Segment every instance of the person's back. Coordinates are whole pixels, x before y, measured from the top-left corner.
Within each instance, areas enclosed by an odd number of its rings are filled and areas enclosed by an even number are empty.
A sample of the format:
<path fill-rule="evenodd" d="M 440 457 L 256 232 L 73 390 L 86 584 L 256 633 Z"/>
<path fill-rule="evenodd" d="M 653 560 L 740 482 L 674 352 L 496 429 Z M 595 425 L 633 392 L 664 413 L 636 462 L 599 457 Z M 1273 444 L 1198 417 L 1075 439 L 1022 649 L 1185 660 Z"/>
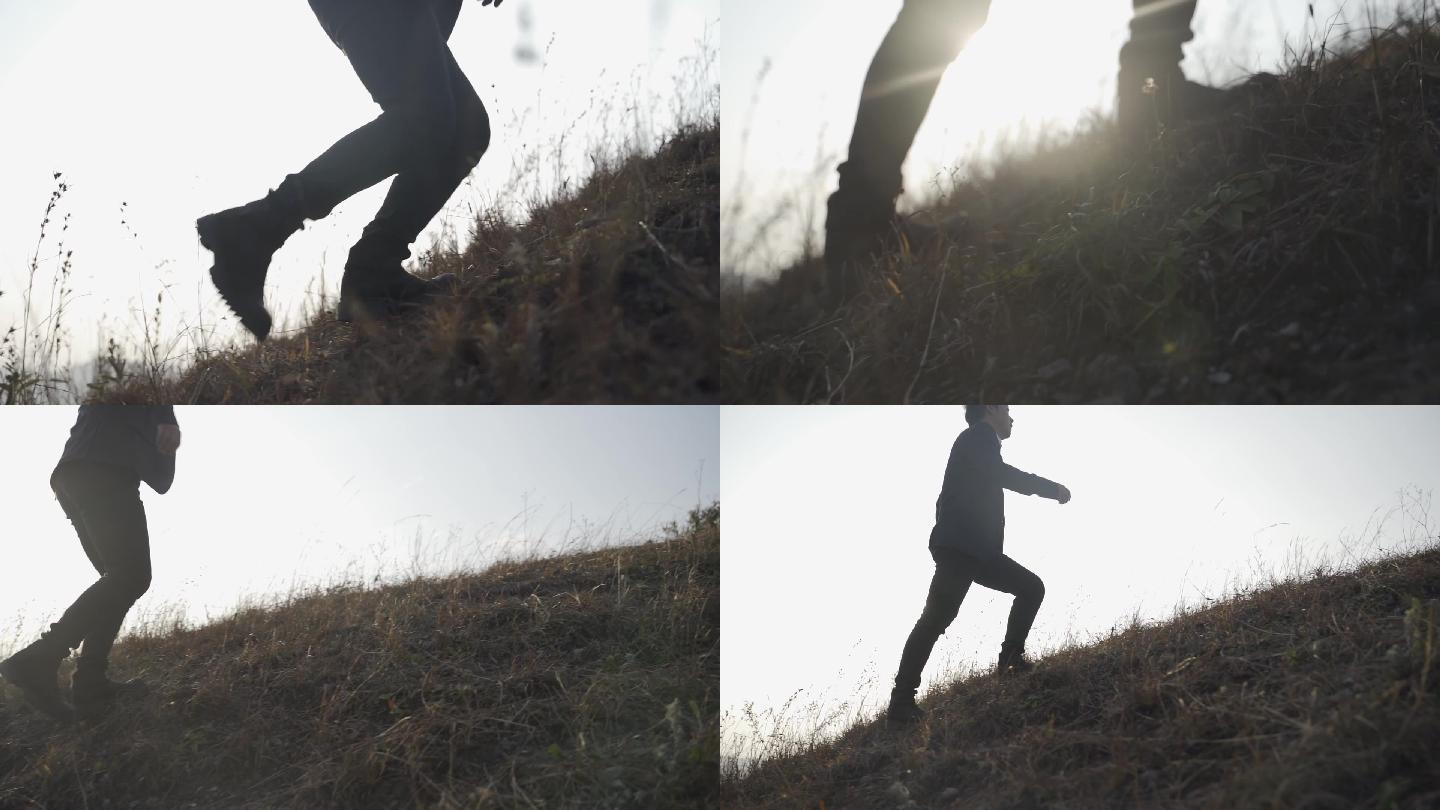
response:
<path fill-rule="evenodd" d="M 81 405 L 57 466 L 76 461 L 105 464 L 129 470 L 158 493 L 163 494 L 169 490 L 175 475 L 175 453 L 161 453 L 154 440 L 161 425 L 176 425 L 173 406 L 137 407 L 133 406 Z"/>
<path fill-rule="evenodd" d="M 1001 453 L 1001 440 L 994 428 L 982 421 L 966 428 L 953 443 L 936 506 L 936 522 L 931 534 L 930 548 L 951 548 L 982 557 L 992 557 L 1003 553 L 1004 537 L 1004 493 L 1006 489 L 1022 494 L 1058 498 L 1057 484 L 1005 464 Z"/>

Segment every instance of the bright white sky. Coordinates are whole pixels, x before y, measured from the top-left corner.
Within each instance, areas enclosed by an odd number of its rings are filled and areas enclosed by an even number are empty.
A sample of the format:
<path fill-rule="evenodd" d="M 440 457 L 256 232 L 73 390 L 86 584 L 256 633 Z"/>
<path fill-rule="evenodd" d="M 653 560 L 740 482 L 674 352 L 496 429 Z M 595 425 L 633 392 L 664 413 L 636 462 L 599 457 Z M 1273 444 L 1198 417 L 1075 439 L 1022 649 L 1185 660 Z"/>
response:
<path fill-rule="evenodd" d="M 1083 643 L 1138 615 L 1143 621 L 1167 617 L 1181 604 L 1198 605 L 1231 589 L 1293 572 L 1295 559 L 1346 563 L 1427 535 L 1418 522 L 1390 512 L 1405 487 L 1431 494 L 1440 486 L 1440 407 L 1013 407 L 1014 433 L 1002 446 L 1006 462 L 1069 486 L 1074 496 L 1069 504 L 1008 493 L 1006 553 L 1044 578 L 1048 592 L 1027 647 L 1042 653 L 1071 637 Z M 727 595 L 722 614 L 722 744 L 725 757 L 750 755 L 756 744 L 742 710 L 753 703 L 763 735 L 778 728 L 787 739 L 808 739 L 820 719 L 831 718 L 830 734 L 883 709 L 906 636 L 919 616 L 934 567 L 926 547 L 949 449 L 964 425 L 963 407 L 724 407 L 721 418 L 725 520 L 722 574 Z M 922 692 L 967 666 L 991 667 L 1002 640 L 1012 597 L 975 586 L 925 668 Z"/>
<path fill-rule="evenodd" d="M 433 573 L 486 564 L 529 548 L 549 554 L 563 547 L 612 545 L 652 538 L 665 523 L 684 520 L 690 509 L 718 498 L 718 413 L 715 407 L 282 407 L 177 407 L 182 434 L 175 484 L 164 497 L 141 485 L 148 516 L 154 574 L 152 588 L 137 604 L 131 620 L 177 607 L 194 623 L 229 612 L 240 602 L 289 593 L 293 586 L 408 575 L 415 567 Z M 4 515 L 0 549 L 0 652 L 27 643 L 97 577 L 47 483 L 75 418 L 74 406 L 9 408 L 0 414 L 0 514 Z"/>
<path fill-rule="evenodd" d="M 157 0 L 136 4 L 78 0 L 0 0 L 0 109 L 6 110 L 0 152 L 0 329 L 21 321 L 21 300 L 43 213 L 59 170 L 71 186 L 58 211 L 72 216 L 64 247 L 73 251 L 74 304 L 67 317 L 77 362 L 87 362 L 101 343 L 99 332 L 137 342 L 157 296 L 166 289 L 161 332 L 168 338 L 200 326 L 216 330 L 213 346 L 232 339 L 237 330 L 208 281 L 209 253 L 200 248 L 192 225 L 197 216 L 254 199 L 379 111 L 303 0 L 263 0 L 234 4 Z M 448 224 L 464 239 L 476 209 L 497 205 L 522 214 L 531 195 L 551 193 L 561 172 L 577 184 L 590 169 L 590 148 L 666 132 L 679 110 L 697 102 L 674 97 L 678 80 L 694 83 L 703 40 L 716 49 L 720 0 L 509 0 L 498 10 L 467 0 L 449 45 L 491 114 L 492 146 L 471 178 L 431 226 L 431 234 Z M 296 235 L 276 256 L 266 287 L 273 315 L 293 318 L 318 300 L 321 268 L 326 288 L 336 291 L 347 250 L 384 197 L 386 182 L 343 203 L 330 217 Z M 36 284 L 43 308 L 57 267 L 58 227 L 51 227 Z M 182 353 L 193 345 L 189 336 L 175 346 Z M 423 235 L 415 250 L 428 248 L 430 237 Z"/>
<path fill-rule="evenodd" d="M 864 75 L 879 44 L 902 5 L 899 0 L 838 3 L 825 0 L 726 0 L 725 38 L 722 53 L 722 151 L 723 268 L 767 278 L 796 257 L 808 232 L 822 245 L 824 198 L 836 185 L 834 169 L 846 152 Z M 1131 0 L 992 0 L 988 21 L 948 71 L 905 167 L 907 193 L 901 207 L 935 196 L 937 178 L 947 182 L 951 171 L 985 159 L 1003 138 L 1024 144 L 1040 133 L 1070 132 L 1094 110 L 1111 113 L 1119 47 L 1128 36 Z M 1224 83 L 1253 70 L 1273 69 L 1282 59 L 1287 39 L 1292 47 L 1314 35 L 1317 27 L 1309 21 L 1306 2 L 1278 0 L 1200 0 L 1184 68 L 1193 79 Z M 1313 4 L 1321 33 L 1341 9 L 1353 24 L 1365 21 L 1364 6 L 1353 0 L 1317 0 Z M 1376 0 L 1380 8 L 1393 8 L 1396 0 Z"/>

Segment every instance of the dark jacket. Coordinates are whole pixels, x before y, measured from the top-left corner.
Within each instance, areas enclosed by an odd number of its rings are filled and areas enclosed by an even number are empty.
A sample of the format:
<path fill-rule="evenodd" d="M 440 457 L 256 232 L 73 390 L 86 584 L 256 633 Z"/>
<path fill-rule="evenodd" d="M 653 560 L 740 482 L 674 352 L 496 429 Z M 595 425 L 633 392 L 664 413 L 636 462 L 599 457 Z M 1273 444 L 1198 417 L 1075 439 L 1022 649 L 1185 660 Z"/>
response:
<path fill-rule="evenodd" d="M 69 462 L 82 461 L 118 467 L 131 471 L 158 493 L 168 492 L 175 474 L 175 454 L 161 454 L 156 443 L 157 429 L 160 424 L 177 424 L 172 406 L 81 405 L 58 466 Z"/>
<path fill-rule="evenodd" d="M 953 549 L 981 558 L 992 558 L 1003 553 L 1004 531 L 1004 490 L 1059 499 L 1059 485 L 1052 481 L 1017 469 L 1005 463 L 1000 454 L 1001 442 L 993 427 L 983 422 L 969 427 L 959 435 L 952 447 L 936 509 L 936 522 L 928 542 L 931 548 Z"/>

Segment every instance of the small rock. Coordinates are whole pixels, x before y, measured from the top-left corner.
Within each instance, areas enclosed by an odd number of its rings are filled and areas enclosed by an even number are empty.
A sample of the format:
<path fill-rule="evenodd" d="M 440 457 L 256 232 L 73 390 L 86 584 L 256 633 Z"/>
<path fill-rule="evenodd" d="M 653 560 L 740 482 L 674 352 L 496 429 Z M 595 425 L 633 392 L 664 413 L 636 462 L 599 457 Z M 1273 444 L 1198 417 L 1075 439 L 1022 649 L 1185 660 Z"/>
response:
<path fill-rule="evenodd" d="M 951 787 L 945 789 L 940 793 L 938 798 L 942 801 L 950 801 L 956 798 L 960 795 L 960 790 L 957 788 Z"/>
<path fill-rule="evenodd" d="M 889 786 L 886 791 L 886 795 L 902 802 L 910 801 L 910 791 L 903 783 L 896 781 Z"/>

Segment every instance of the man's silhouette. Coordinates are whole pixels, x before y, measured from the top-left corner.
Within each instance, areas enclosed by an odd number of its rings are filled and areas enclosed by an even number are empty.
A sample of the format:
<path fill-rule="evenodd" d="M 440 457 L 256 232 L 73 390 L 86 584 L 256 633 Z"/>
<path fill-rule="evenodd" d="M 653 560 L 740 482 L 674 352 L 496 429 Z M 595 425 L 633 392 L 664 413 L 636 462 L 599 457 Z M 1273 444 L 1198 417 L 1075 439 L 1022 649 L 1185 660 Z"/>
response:
<path fill-rule="evenodd" d="M 0 676 L 23 691 L 32 705 L 62 722 L 72 718 L 71 706 L 63 700 L 57 682 L 58 665 L 78 646 L 81 650 L 70 682 L 74 713 L 86 718 L 101 713 L 118 697 L 143 693 L 146 687 L 138 681 L 115 683 L 107 678 L 109 652 L 129 609 L 149 587 L 151 576 L 148 529 L 138 487 L 142 481 L 163 495 L 173 483 L 180 432 L 171 406 L 83 406 L 49 482 L 64 512 L 70 520 L 92 565 L 101 575 L 38 640 L 0 663 Z"/>
<path fill-rule="evenodd" d="M 1000 453 L 1001 441 L 1010 436 L 1013 423 L 1006 406 L 966 406 L 967 427 L 953 443 L 936 509 L 936 522 L 929 539 L 929 549 L 936 566 L 923 612 L 905 643 L 889 706 L 888 720 L 896 724 L 914 722 L 924 715 L 914 701 L 923 669 L 937 639 L 953 621 L 972 583 L 1015 595 L 996 671 L 1001 674 L 1028 671 L 1033 665 L 1024 657 L 1024 644 L 1045 594 L 1042 579 L 1004 554 L 1004 490 L 1051 498 L 1063 504 L 1071 499 L 1068 488 L 1005 464 Z"/>
<path fill-rule="evenodd" d="M 843 300 L 855 274 L 871 255 L 892 247 L 896 232 L 904 233 L 911 243 L 933 236 L 931 229 L 896 219 L 894 204 L 902 189 L 901 168 L 945 70 L 987 18 L 990 0 L 904 0 L 903 7 L 877 52 L 865 78 L 847 160 L 839 166 L 839 187 L 828 200 L 825 255 L 831 296 Z M 1129 40 L 1121 49 L 1117 93 L 1117 113 L 1122 133 L 1143 134 L 1154 124 L 1197 114 L 1216 106 L 1223 91 L 1186 81 L 1180 67 L 1183 43 L 1193 38 L 1190 26 L 1197 0 L 1135 0 Z"/>
<path fill-rule="evenodd" d="M 447 46 L 464 0 L 308 0 L 329 38 L 342 50 L 383 114 L 347 135 L 296 174 L 291 174 L 262 199 L 198 219 L 197 226 L 203 245 L 215 254 L 210 278 L 245 327 L 263 341 L 272 323 L 263 303 L 263 286 L 271 256 L 307 219 L 323 219 L 337 204 L 393 175 L 394 180 L 378 213 L 349 252 L 343 275 L 337 318 L 348 322 L 361 313 L 372 318 L 398 314 L 455 285 L 455 277 L 447 273 L 425 282 L 402 269 L 416 238 L 478 162 L 490 143 L 489 114 Z M 499 7 L 504 0 L 482 0 L 482 5 Z"/>

